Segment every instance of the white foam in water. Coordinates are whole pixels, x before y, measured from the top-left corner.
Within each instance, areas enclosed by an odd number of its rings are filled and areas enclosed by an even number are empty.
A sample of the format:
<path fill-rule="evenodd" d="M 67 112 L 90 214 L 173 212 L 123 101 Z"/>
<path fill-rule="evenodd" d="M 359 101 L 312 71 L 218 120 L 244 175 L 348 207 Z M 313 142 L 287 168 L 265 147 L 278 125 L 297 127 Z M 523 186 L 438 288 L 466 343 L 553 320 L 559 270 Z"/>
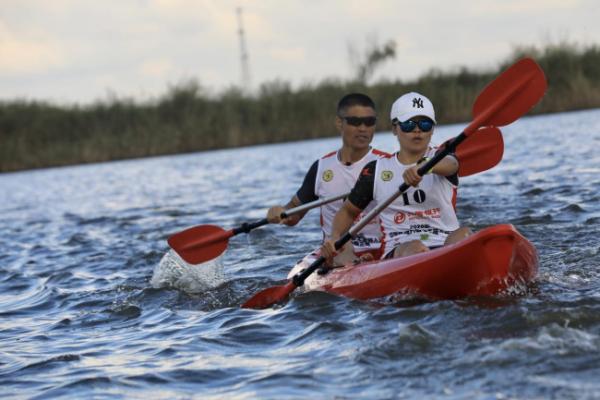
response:
<path fill-rule="evenodd" d="M 175 251 L 171 250 L 163 256 L 160 262 L 155 268 L 150 283 L 155 288 L 171 287 L 192 293 L 202 292 L 215 287 L 225 282 L 225 278 L 223 270 L 222 255 L 205 263 L 194 265 L 186 263 Z"/>

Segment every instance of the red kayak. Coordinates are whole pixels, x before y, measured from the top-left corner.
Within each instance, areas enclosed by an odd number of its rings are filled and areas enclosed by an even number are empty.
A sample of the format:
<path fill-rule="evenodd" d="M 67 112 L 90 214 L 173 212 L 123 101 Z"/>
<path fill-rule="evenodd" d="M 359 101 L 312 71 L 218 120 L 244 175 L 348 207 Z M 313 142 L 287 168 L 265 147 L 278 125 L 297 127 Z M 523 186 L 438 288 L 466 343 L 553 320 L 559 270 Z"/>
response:
<path fill-rule="evenodd" d="M 380 298 L 396 294 L 416 295 L 432 299 L 453 299 L 471 296 L 486 296 L 498 294 L 517 284 L 526 284 L 535 278 L 538 268 L 538 257 L 535 247 L 510 224 L 502 224 L 483 229 L 458 243 L 408 257 L 376 261 L 333 269 L 325 275 L 312 274 L 305 282 L 305 290 L 317 290 L 362 300 Z M 311 260 L 308 256 L 291 271 L 292 275 L 308 265 Z"/>

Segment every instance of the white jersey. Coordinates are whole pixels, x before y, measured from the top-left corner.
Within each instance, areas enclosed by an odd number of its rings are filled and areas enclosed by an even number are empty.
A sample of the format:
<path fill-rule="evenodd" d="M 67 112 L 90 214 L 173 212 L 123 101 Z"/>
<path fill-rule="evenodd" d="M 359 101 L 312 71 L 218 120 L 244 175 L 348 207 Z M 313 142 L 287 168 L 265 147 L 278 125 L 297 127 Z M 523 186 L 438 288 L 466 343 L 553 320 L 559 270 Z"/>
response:
<path fill-rule="evenodd" d="M 337 158 L 338 151 L 333 152 L 326 155 L 318 161 L 318 167 L 316 176 L 314 193 L 321 199 L 332 197 L 344 193 L 349 193 L 354 186 L 361 172 L 367 163 L 390 155 L 375 149 L 371 149 L 362 159 L 350 165 L 345 165 Z M 374 218 L 352 241 L 353 246 L 356 253 L 381 248 L 381 233 L 378 219 Z M 321 207 L 321 216 L 320 220 L 324 238 L 324 240 L 330 237 L 334 217 L 343 204 L 343 200 L 338 200 L 322 206 Z M 358 217 L 360 218 L 375 206 L 371 205 Z"/>
<path fill-rule="evenodd" d="M 428 247 L 442 246 L 448 234 L 460 227 L 455 211 L 457 186 L 453 184 L 445 177 L 435 174 L 426 174 L 417 187 L 411 187 L 381 212 L 380 217 L 382 230 L 384 234 L 384 255 L 388 253 L 398 244 L 414 240 L 420 240 Z M 374 179 L 373 198 L 377 204 L 382 203 L 398 191 L 404 181 L 402 175 L 406 169 L 416 164 L 402 165 L 396 156 L 380 159 L 376 164 Z M 429 158 L 434 157 L 437 148 L 429 148 L 425 156 Z"/>

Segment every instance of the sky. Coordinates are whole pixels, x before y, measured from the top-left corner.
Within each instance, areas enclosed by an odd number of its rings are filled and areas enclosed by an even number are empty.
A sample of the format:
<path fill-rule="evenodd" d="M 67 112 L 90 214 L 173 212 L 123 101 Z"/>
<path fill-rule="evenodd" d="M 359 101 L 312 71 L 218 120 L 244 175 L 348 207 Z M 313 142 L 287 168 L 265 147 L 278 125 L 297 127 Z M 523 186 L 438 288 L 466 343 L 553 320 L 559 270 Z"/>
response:
<path fill-rule="evenodd" d="M 87 104 L 117 97 L 144 101 L 162 96 L 172 87 L 195 79 L 207 94 L 216 95 L 243 82 L 237 9 L 241 7 L 251 90 L 256 90 L 262 83 L 277 81 L 289 82 L 294 88 L 304 84 L 314 84 L 329 78 L 350 79 L 353 75 L 352 49 L 360 54 L 373 42 L 382 44 L 392 39 L 396 44 L 396 57 L 381 66 L 371 80 L 411 80 L 434 68 L 447 71 L 463 66 L 476 69 L 493 68 L 508 57 L 516 46 L 529 45 L 541 46 L 566 41 L 583 45 L 600 44 L 600 5 L 592 0 L 330 0 L 0 0 L 0 100 L 42 100 L 62 104 Z"/>

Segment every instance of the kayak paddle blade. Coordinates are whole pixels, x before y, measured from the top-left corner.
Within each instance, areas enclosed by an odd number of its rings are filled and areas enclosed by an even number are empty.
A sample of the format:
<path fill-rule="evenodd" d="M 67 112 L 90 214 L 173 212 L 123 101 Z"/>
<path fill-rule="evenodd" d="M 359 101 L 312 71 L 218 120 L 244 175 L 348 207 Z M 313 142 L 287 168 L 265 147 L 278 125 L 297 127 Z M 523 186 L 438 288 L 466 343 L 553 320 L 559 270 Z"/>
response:
<path fill-rule="evenodd" d="M 501 132 L 497 127 L 485 127 L 478 130 L 476 135 L 473 135 L 466 139 L 462 145 L 457 147 L 455 155 L 459 161 L 459 168 L 458 175 L 462 177 L 471 175 L 488 170 L 495 166 L 502 160 L 504 149 L 504 144 Z"/>
<path fill-rule="evenodd" d="M 211 225 L 198 225 L 180 232 L 173 235 L 168 238 L 168 243 L 171 248 L 176 251 L 179 256 L 189 264 L 198 264 L 206 262 L 215 258 L 222 254 L 227 247 L 229 238 L 234 235 L 232 231 L 226 231 L 217 226 Z"/>
<path fill-rule="evenodd" d="M 530 110 L 543 96 L 547 88 L 547 83 L 543 70 L 532 58 L 524 58 L 511 66 L 484 88 L 473 105 L 473 115 L 478 124 L 472 128 L 489 125 L 498 126 L 503 126 L 511 123 Z"/>
<path fill-rule="evenodd" d="M 259 292 L 241 305 L 242 308 L 263 309 L 267 308 L 286 299 L 291 292 L 296 288 L 296 285 L 291 281 L 285 285 L 270 287 Z"/>

